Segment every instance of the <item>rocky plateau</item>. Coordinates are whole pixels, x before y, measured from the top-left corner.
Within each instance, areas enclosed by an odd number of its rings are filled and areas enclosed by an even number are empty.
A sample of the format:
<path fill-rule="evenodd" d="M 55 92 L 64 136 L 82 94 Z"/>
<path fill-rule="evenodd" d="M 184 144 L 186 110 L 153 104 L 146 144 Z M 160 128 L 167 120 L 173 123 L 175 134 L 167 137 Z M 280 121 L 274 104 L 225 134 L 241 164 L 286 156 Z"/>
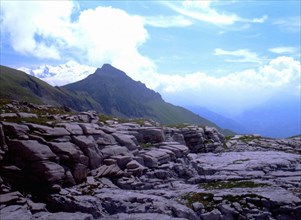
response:
<path fill-rule="evenodd" d="M 12 103 L 2 103 L 0 117 L 0 220 L 31 219 L 51 220 L 58 219 L 89 220 L 98 219 L 152 219 L 229 220 L 233 219 L 284 220 L 301 220 L 301 136 L 283 139 L 274 139 L 262 137 L 258 135 L 238 135 L 225 137 L 214 128 L 189 125 L 165 126 L 151 120 L 134 119 L 125 120 L 99 115 L 92 111 L 76 113 L 66 108 L 57 108 L 46 105 L 36 105 L 24 102 L 13 101 Z"/>

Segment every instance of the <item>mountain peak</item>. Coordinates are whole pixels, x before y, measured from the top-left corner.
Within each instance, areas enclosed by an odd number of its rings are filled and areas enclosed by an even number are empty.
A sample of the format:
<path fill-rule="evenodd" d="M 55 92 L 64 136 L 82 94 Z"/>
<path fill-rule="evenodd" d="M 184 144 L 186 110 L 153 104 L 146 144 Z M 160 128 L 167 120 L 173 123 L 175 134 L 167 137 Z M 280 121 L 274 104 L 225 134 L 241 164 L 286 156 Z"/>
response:
<path fill-rule="evenodd" d="M 114 77 L 121 76 L 126 76 L 126 73 L 116 68 L 110 64 L 103 64 L 103 66 L 102 67 L 97 69 L 95 73 L 98 74 L 110 76 L 116 76 Z"/>

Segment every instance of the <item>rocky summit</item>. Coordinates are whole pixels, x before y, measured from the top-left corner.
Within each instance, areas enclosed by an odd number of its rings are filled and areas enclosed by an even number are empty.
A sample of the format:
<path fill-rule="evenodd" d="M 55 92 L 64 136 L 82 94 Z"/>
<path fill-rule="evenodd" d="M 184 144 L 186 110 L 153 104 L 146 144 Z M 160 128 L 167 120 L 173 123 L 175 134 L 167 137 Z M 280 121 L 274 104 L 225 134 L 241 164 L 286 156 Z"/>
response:
<path fill-rule="evenodd" d="M 280 220 L 301 219 L 301 136 L 284 139 L 272 139 L 254 135 L 223 136 L 216 128 L 183 124 L 172 127 L 161 125 L 154 121 L 138 119 L 132 120 L 119 119 L 97 114 L 91 111 L 77 113 L 65 108 L 57 108 L 47 105 L 35 105 L 28 103 L 15 101 L 11 103 L 1 103 L 0 124 L 0 220 L 31 219 L 66 219 L 81 220 L 104 219 L 163 219 L 218 220 L 245 219 Z"/>

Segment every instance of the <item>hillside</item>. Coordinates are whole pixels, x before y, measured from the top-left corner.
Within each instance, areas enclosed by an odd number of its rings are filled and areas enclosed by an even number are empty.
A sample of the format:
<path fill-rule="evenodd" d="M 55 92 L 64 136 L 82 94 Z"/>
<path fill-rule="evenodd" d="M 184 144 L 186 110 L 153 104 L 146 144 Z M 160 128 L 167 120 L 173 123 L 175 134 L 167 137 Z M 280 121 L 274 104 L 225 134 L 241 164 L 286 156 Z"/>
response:
<path fill-rule="evenodd" d="M 82 80 L 62 87 L 63 88 L 76 93 L 84 93 L 88 94 L 97 102 L 102 106 L 105 114 L 129 118 L 146 118 L 153 119 L 164 124 L 171 124 L 188 123 L 218 127 L 217 125 L 210 121 L 197 115 L 186 109 L 181 107 L 175 106 L 164 101 L 159 93 L 147 88 L 144 84 L 133 80 L 122 71 L 108 64 L 104 64 L 102 68 L 98 68 L 95 73 Z"/>
<path fill-rule="evenodd" d="M 75 109 L 80 111 L 92 109 L 101 110 L 101 106 L 89 97 L 90 96 L 73 94 L 68 91 L 58 87 L 54 87 L 39 79 L 33 76 L 31 76 L 21 71 L 11 68 L 0 65 L 0 98 L 5 99 L 13 99 L 17 100 L 30 102 L 38 104 L 48 104 L 56 106 L 66 106 L 70 108 Z"/>
<path fill-rule="evenodd" d="M 0 98 L 11 99 L 36 103 L 50 104 L 56 106 L 65 106 L 77 111 L 93 110 L 108 115 L 126 118 L 147 118 L 152 119 L 164 124 L 178 124 L 187 123 L 196 124 L 204 126 L 213 126 L 219 128 L 216 124 L 191 112 L 184 108 L 167 103 L 163 100 L 160 94 L 147 88 L 143 83 L 134 81 L 123 72 L 115 68 L 108 64 L 104 64 L 102 68 L 97 69 L 95 73 L 80 81 L 61 87 L 53 87 L 45 82 L 33 76 L 28 75 L 25 73 L 5 66 L 1 66 Z M 228 135 L 233 134 L 232 132 L 220 129 L 224 133 Z"/>

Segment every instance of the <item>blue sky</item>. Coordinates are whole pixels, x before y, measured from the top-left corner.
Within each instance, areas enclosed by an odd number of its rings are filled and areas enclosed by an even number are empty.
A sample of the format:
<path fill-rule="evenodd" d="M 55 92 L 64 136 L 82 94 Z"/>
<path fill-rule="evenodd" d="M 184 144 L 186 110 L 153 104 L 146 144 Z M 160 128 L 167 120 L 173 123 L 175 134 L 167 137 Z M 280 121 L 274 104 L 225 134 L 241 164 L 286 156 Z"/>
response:
<path fill-rule="evenodd" d="M 109 63 L 123 70 L 132 78 L 144 82 L 147 86 L 160 92 L 166 100 L 179 105 L 201 105 L 217 111 L 237 113 L 257 105 L 278 94 L 300 95 L 300 1 L 278 1 L 264 0 L 242 1 L 238 0 L 202 1 L 22 1 L 11 1 L 1 0 L 1 64 L 30 71 L 53 85 L 62 85 L 82 78 L 104 63 Z M 55 73 L 48 77 L 41 75 L 46 65 Z"/>

